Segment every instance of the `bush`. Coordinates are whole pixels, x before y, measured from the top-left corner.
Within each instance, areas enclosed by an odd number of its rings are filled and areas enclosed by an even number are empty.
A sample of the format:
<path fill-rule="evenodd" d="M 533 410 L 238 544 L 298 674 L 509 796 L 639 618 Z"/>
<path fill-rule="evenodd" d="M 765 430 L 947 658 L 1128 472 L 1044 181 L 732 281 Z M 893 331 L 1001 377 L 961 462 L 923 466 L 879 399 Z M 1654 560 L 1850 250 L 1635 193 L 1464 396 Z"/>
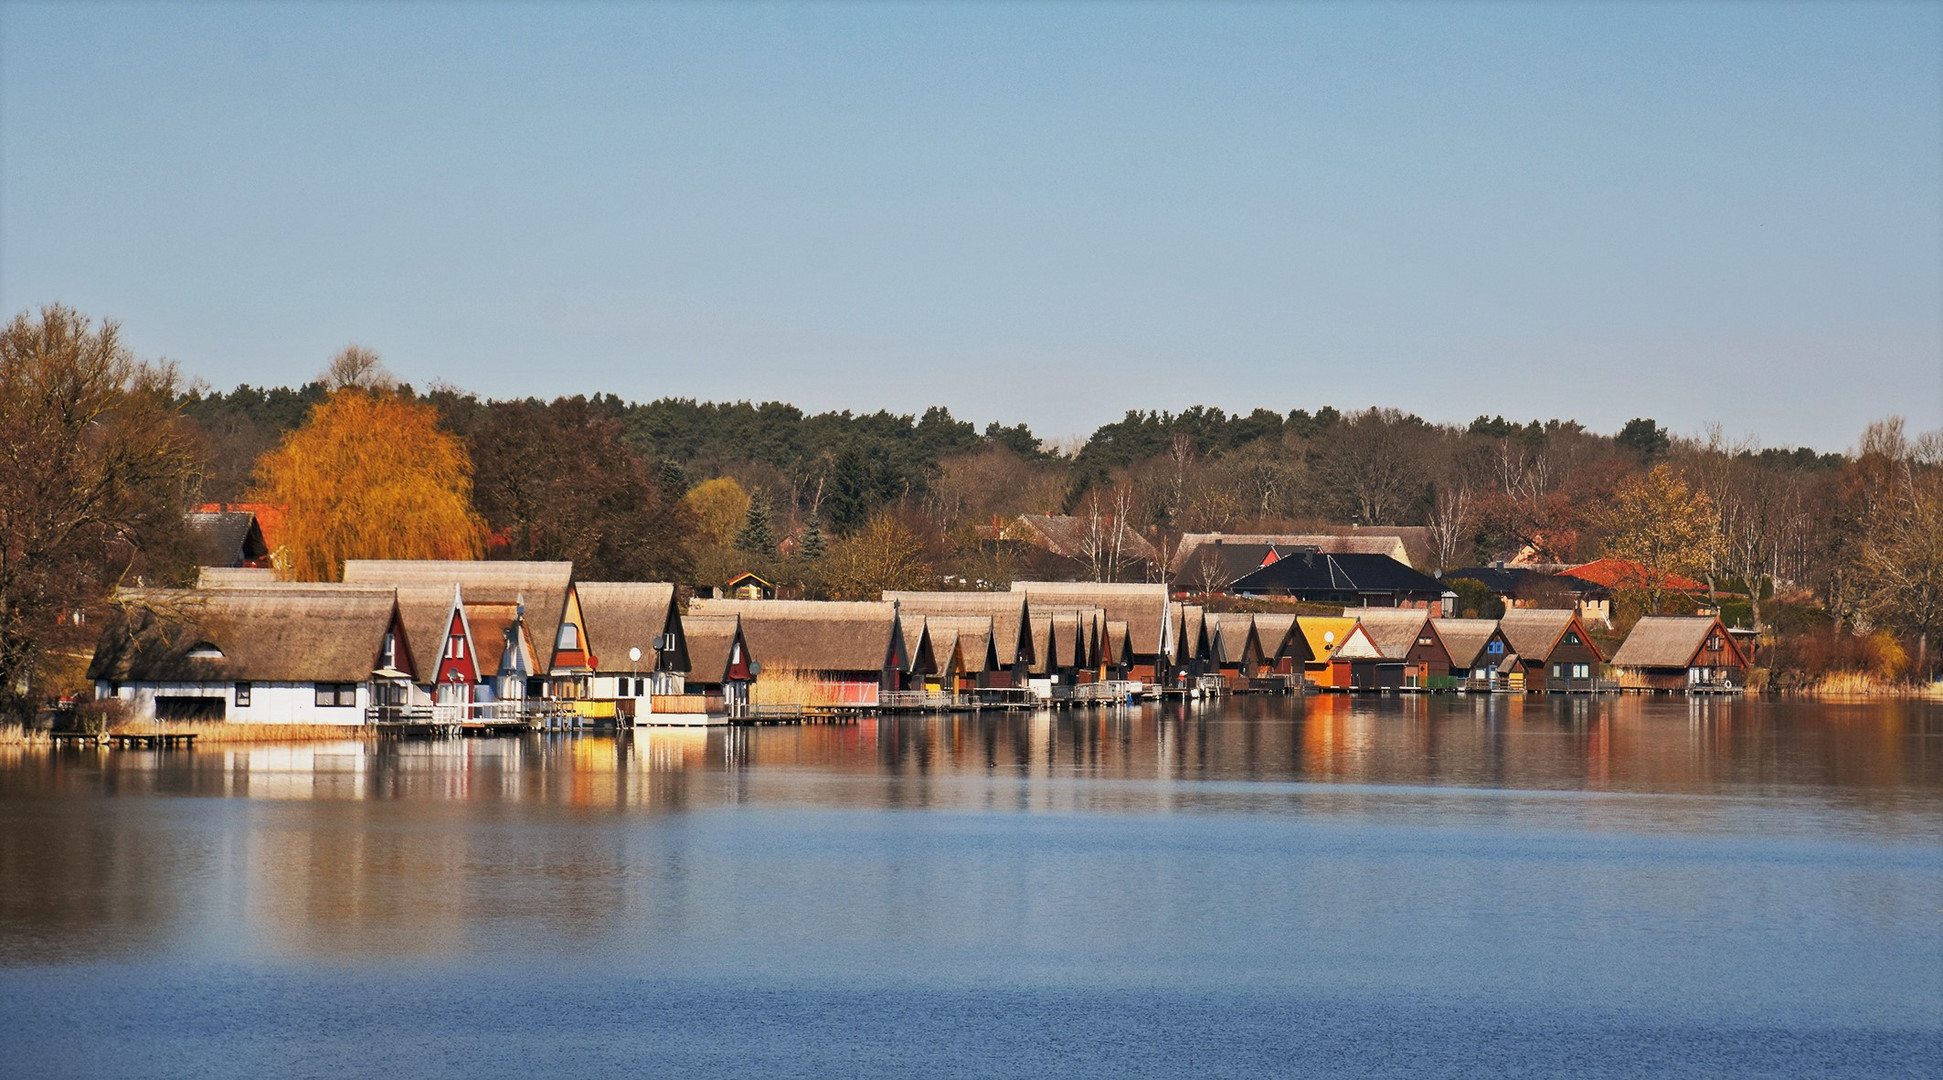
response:
<path fill-rule="evenodd" d="M 108 698 L 89 701 L 77 706 L 70 715 L 73 730 L 90 735 L 103 735 L 130 719 L 131 711 L 127 703 L 117 698 Z"/>

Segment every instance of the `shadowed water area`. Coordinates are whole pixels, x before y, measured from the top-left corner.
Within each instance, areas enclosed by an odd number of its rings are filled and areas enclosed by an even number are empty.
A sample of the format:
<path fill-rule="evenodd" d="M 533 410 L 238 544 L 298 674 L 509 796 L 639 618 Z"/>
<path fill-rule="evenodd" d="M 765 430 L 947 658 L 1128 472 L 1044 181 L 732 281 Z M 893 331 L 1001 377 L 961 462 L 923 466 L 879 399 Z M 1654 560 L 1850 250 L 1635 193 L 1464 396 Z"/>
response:
<path fill-rule="evenodd" d="M 1918 704 L 1320 698 L 1106 712 L 878 720 L 851 725 L 435 742 L 210 746 L 186 752 L 0 746 L 0 1076 L 725 1075 L 1935 1076 L 1943 1067 L 1943 709 Z"/>

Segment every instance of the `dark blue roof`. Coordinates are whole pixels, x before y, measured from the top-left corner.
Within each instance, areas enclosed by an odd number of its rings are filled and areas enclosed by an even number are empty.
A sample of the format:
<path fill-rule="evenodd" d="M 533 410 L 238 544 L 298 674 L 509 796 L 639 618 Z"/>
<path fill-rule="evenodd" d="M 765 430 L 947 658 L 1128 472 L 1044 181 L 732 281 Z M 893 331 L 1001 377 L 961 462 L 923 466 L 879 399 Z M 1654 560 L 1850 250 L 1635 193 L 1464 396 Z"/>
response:
<path fill-rule="evenodd" d="M 1441 595 L 1445 590 L 1439 581 L 1417 571 L 1389 556 L 1379 554 L 1302 552 L 1291 554 L 1234 581 L 1230 588 L 1235 592 L 1348 594 L 1403 593 Z"/>

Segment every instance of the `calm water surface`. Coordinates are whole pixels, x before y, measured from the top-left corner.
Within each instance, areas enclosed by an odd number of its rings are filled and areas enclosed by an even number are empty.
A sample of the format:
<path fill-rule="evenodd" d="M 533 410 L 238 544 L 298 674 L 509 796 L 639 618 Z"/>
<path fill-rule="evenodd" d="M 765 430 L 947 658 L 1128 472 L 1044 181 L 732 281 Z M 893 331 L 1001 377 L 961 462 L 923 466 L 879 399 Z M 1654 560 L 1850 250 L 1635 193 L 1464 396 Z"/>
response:
<path fill-rule="evenodd" d="M 1918 705 L 1329 699 L 1245 701 L 1219 708 L 872 721 L 846 726 L 393 744 L 309 744 L 156 752 L 0 747 L 0 1076 L 695 1075 L 1943 1076 L 1943 710 Z"/>

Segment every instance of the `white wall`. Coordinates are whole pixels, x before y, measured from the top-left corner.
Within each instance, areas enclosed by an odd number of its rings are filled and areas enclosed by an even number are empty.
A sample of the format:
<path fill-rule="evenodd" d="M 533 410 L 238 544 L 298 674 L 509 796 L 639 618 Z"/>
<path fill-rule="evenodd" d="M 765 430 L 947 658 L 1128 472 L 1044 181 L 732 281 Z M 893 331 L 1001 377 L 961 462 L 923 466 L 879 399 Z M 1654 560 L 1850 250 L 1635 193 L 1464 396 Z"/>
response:
<path fill-rule="evenodd" d="M 225 718 L 231 722 L 265 723 L 362 725 L 370 700 L 370 686 L 364 683 L 356 684 L 356 706 L 318 707 L 315 702 L 315 683 L 252 682 L 251 704 L 244 708 L 235 704 L 234 682 L 206 683 L 166 683 L 124 683 L 116 696 L 129 704 L 134 720 L 154 721 L 156 697 L 221 697 L 225 702 Z M 96 698 L 110 697 L 107 683 L 96 683 Z"/>

